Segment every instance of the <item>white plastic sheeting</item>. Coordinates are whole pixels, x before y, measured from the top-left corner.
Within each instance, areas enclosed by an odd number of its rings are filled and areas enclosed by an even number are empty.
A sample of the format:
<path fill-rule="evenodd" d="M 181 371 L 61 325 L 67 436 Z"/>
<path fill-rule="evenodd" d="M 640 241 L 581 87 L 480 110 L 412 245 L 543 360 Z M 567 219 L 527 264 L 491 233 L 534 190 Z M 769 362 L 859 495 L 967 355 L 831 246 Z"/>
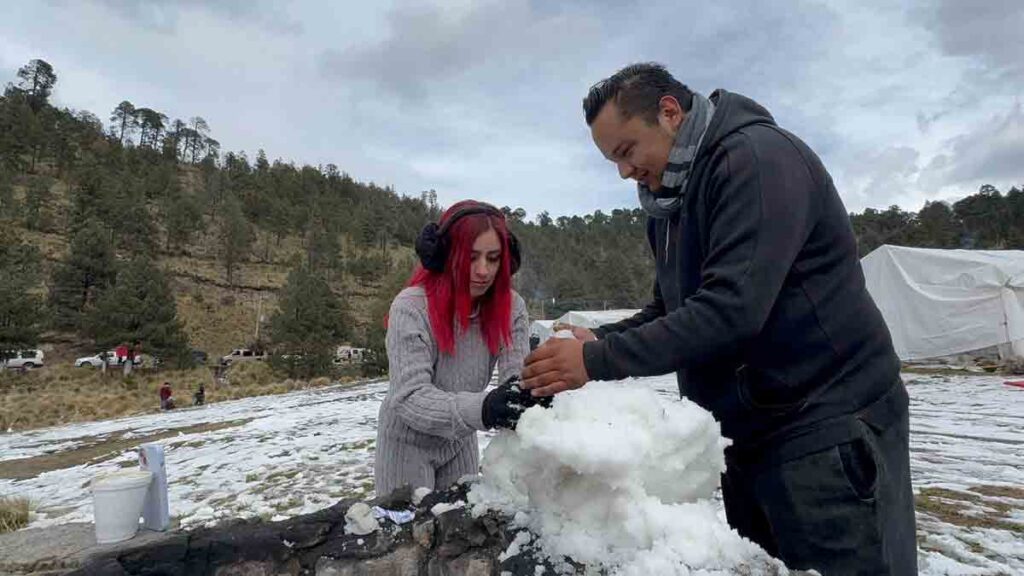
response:
<path fill-rule="evenodd" d="M 538 336 L 542 342 L 554 335 L 553 324 L 563 323 L 588 328 L 595 328 L 604 324 L 613 323 L 631 317 L 639 312 L 639 310 L 629 309 L 616 309 L 614 310 L 588 311 L 570 311 L 564 314 L 556 320 L 537 320 L 532 322 L 530 328 L 530 334 Z"/>
<path fill-rule="evenodd" d="M 613 310 L 589 311 L 570 311 L 557 319 L 556 323 L 564 323 L 589 328 L 595 328 L 604 324 L 613 323 L 631 317 L 639 312 L 639 310 L 629 309 L 617 309 Z"/>
<path fill-rule="evenodd" d="M 884 245 L 861 259 L 869 291 L 882 313 L 892 335 L 897 354 L 904 360 L 932 358 L 968 352 L 995 346 L 1005 355 L 1024 357 L 1024 251 L 1008 250 L 991 251 L 923 249 Z"/>
<path fill-rule="evenodd" d="M 552 336 L 554 332 L 553 330 L 554 320 L 534 320 L 530 326 L 530 336 L 538 336 L 541 342 L 546 340 Z"/>

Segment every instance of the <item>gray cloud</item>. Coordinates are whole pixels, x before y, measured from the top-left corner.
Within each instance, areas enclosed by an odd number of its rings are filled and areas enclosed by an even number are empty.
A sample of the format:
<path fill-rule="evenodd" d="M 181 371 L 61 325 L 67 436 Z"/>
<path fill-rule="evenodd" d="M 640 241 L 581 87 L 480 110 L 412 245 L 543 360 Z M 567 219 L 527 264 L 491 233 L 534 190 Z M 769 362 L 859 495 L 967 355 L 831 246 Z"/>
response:
<path fill-rule="evenodd" d="M 128 20 L 162 33 L 170 33 L 175 31 L 181 23 L 185 10 L 203 10 L 220 17 L 233 21 L 254 24 L 274 32 L 291 35 L 300 33 L 303 29 L 302 24 L 274 7 L 272 3 L 255 0 L 176 0 L 172 3 L 158 0 L 92 0 Z M 63 0 L 50 0 L 61 4 Z"/>
<path fill-rule="evenodd" d="M 692 4 L 681 9 L 676 3 L 649 3 L 600 9 L 591 4 L 491 3 L 454 11 L 439 6 L 401 5 L 388 13 L 386 30 L 378 41 L 344 49 L 330 49 L 322 55 L 319 65 L 334 86 L 345 91 L 359 109 L 357 122 L 368 131 L 388 123 L 388 148 L 407 149 L 406 157 L 419 155 L 427 143 L 430 172 L 418 171 L 425 177 L 438 177 L 445 165 L 453 183 L 471 180 L 465 175 L 476 171 L 521 173 L 526 181 L 532 168 L 536 181 L 515 198 L 494 199 L 504 204 L 519 201 L 534 213 L 553 198 L 590 210 L 618 197 L 616 205 L 635 203 L 633 186 L 619 182 L 614 170 L 593 150 L 580 111 L 580 101 L 590 84 L 633 61 L 656 60 L 665 64 L 693 88 L 707 93 L 718 86 L 746 93 L 768 104 L 781 122 L 801 134 L 823 155 L 840 150 L 842 137 L 835 131 L 831 111 L 787 94 L 795 86 L 820 77 L 814 61 L 827 51 L 839 23 L 838 14 L 816 3 L 797 3 L 785 11 L 740 3 Z M 513 156 L 529 163 L 524 168 L 490 164 Z M 584 174 L 600 178 L 573 192 Z M 455 185 L 451 188 L 464 195 L 482 187 Z M 488 188 L 508 196 L 508 185 Z M 476 154 L 481 149 L 494 150 L 490 159 Z M 577 158 L 575 165 L 565 165 L 559 157 Z M 532 147 L 539 152 L 526 158 L 521 152 Z"/>
<path fill-rule="evenodd" d="M 896 146 L 883 149 L 877 153 L 867 155 L 861 160 L 869 169 L 864 173 L 868 180 L 866 188 L 871 189 L 883 189 L 902 182 L 916 175 L 918 171 L 916 164 L 920 155 L 918 151 L 912 148 L 904 146 Z"/>
<path fill-rule="evenodd" d="M 922 174 L 922 182 L 926 187 L 937 189 L 952 185 L 976 186 L 985 183 L 1006 186 L 1024 184 L 1024 112 L 1020 102 L 1016 102 L 1006 113 L 993 116 L 988 122 L 979 125 L 973 130 L 948 140 L 945 151 L 932 159 Z"/>
<path fill-rule="evenodd" d="M 632 61 L 660 61 L 691 87 L 705 93 L 719 87 L 746 94 L 764 104 L 782 125 L 809 143 L 825 161 L 851 211 L 898 202 L 911 210 L 936 194 L 952 194 L 973 175 L 1004 173 L 1010 163 L 999 154 L 1017 154 L 1011 129 L 1000 127 L 993 117 L 1015 122 L 1009 108 L 1024 86 L 1005 21 L 1017 22 L 1014 3 L 991 3 L 972 11 L 972 3 L 926 3 L 922 0 L 849 0 L 770 3 L 653 0 L 628 2 L 510 0 L 361 3 L 338 8 L 323 0 L 298 0 L 282 8 L 265 0 L 163 3 L 152 0 L 19 3 L 0 20 L 0 66 L 13 70 L 32 57 L 46 57 L 57 69 L 60 80 L 55 98 L 63 105 L 89 109 L 103 117 L 123 98 L 177 117 L 205 116 L 224 150 L 266 150 L 270 156 L 314 164 L 334 163 L 354 176 L 412 194 L 434 187 L 444 203 L 470 196 L 556 215 L 636 205 L 635 191 L 593 147 L 579 103 L 589 85 Z M 1010 135 L 977 149 L 980 127 Z M 956 29 L 959 18 L 968 23 L 970 34 Z"/>
<path fill-rule="evenodd" d="M 418 99 L 454 88 L 471 87 L 475 92 L 486 91 L 498 98 L 517 91 L 516 80 L 528 75 L 536 79 L 552 72 L 560 73 L 584 56 L 578 46 L 592 39 L 597 30 L 596 22 L 585 13 L 537 12 L 527 2 L 485 2 L 454 10 L 447 6 L 418 3 L 404 4 L 387 13 L 388 30 L 379 42 L 342 50 L 327 50 L 322 57 L 322 65 L 327 74 L 346 81 L 367 81 L 379 88 L 406 98 Z"/>
<path fill-rule="evenodd" d="M 930 4 L 921 11 L 926 27 L 935 33 L 940 47 L 945 53 L 954 56 L 979 59 L 978 71 L 988 75 L 1000 78 L 1024 79 L 1024 40 L 1021 35 L 1024 28 L 1024 4 L 1019 0 L 988 0 L 981 2 L 968 2 L 960 0 L 941 0 Z"/>

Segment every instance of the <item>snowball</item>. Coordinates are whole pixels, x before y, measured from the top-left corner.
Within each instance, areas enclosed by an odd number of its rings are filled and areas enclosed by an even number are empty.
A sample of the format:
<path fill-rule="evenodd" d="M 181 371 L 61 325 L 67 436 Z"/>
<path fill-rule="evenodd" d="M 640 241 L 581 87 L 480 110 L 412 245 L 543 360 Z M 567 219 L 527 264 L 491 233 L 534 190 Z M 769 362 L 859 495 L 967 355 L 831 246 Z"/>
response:
<path fill-rule="evenodd" d="M 520 554 L 526 546 L 530 543 L 532 538 L 530 533 L 524 530 L 517 533 L 515 537 L 504 552 L 498 555 L 498 561 L 502 562 L 509 558 Z"/>
<path fill-rule="evenodd" d="M 424 497 L 431 493 L 433 491 L 427 487 L 419 487 L 414 490 L 412 497 L 412 503 L 417 506 L 420 504 Z"/>
<path fill-rule="evenodd" d="M 686 400 L 669 401 L 651 390 L 635 384 L 594 382 L 581 389 L 558 396 L 550 409 L 532 408 L 522 414 L 515 432 L 503 431 L 492 439 L 483 456 L 483 478 L 468 494 L 475 515 L 493 508 L 515 516 L 517 523 L 539 536 L 534 545 L 550 559 L 565 557 L 587 564 L 604 566 L 613 574 L 689 575 L 692 570 L 724 571 L 742 566 L 752 574 L 779 572 L 779 565 L 753 543 L 740 537 L 719 517 L 712 499 L 725 469 L 723 451 L 729 442 L 720 436 L 720 427 L 709 412 Z"/>
<path fill-rule="evenodd" d="M 450 503 L 442 502 L 434 505 L 431 509 L 431 514 L 438 516 L 452 510 L 460 509 L 465 507 L 466 502 L 462 501 L 456 501 L 458 502 Z"/>
<path fill-rule="evenodd" d="M 379 524 L 373 513 L 371 507 L 365 503 L 359 502 L 352 505 L 345 514 L 346 523 L 345 528 L 345 534 L 362 535 L 370 534 L 379 528 Z"/>

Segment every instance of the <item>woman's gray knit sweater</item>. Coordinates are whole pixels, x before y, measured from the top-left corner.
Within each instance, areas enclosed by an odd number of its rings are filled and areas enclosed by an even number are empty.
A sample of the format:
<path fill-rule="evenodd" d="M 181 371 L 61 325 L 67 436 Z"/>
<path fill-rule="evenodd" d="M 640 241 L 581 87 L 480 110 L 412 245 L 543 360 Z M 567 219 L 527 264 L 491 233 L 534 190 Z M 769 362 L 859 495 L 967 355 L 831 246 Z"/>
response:
<path fill-rule="evenodd" d="M 466 332 L 456 333 L 455 354 L 440 354 L 430 326 L 426 296 L 422 287 L 408 287 L 395 298 L 390 309 L 386 339 L 390 376 L 389 390 L 379 414 L 375 469 L 376 493 L 382 496 L 405 484 L 415 487 L 444 487 L 466 474 L 476 474 L 479 466 L 476 431 L 485 429 L 482 420 L 482 407 L 487 387 L 496 364 L 500 382 L 518 374 L 529 351 L 528 319 L 525 301 L 513 291 L 512 318 L 512 346 L 503 348 L 497 356 L 491 356 L 475 317 Z"/>

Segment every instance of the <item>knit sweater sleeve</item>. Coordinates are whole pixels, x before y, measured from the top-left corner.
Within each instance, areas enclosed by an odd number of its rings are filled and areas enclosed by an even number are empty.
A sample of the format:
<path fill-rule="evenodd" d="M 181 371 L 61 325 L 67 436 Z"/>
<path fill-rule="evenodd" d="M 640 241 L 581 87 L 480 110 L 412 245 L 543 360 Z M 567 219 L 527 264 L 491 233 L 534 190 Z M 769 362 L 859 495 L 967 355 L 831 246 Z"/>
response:
<path fill-rule="evenodd" d="M 397 416 L 411 428 L 421 433 L 455 440 L 475 430 L 485 430 L 482 420 L 482 405 L 486 392 L 449 392 L 438 387 L 435 382 L 435 368 L 438 350 L 432 335 L 426 309 L 414 299 L 400 295 L 392 304 L 389 315 L 386 342 L 389 362 L 391 403 Z"/>
<path fill-rule="evenodd" d="M 504 383 L 511 377 L 519 375 L 524 364 L 525 358 L 529 353 L 529 322 L 527 309 L 524 299 L 517 293 L 513 293 L 512 320 L 512 339 L 510 345 L 503 348 L 498 359 L 498 383 Z"/>

